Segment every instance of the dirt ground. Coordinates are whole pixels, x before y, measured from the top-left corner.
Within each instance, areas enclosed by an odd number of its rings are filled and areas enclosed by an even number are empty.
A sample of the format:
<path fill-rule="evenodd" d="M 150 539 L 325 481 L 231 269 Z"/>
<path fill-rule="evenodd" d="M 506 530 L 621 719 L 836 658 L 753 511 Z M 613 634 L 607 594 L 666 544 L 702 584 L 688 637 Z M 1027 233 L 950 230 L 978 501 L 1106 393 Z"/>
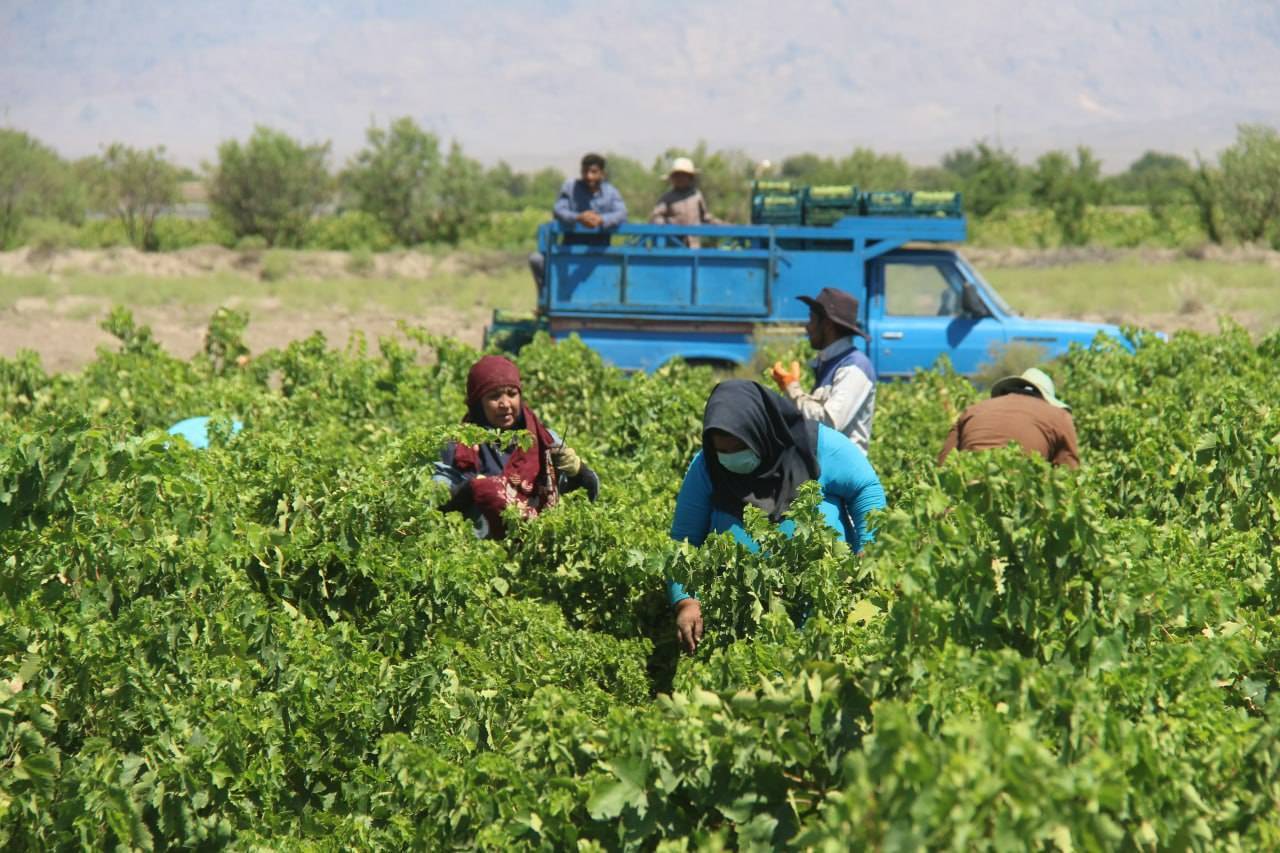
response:
<path fill-rule="evenodd" d="M 341 307 L 300 309 L 275 299 L 248 296 L 229 300 L 229 306 L 247 309 L 252 319 L 245 338 L 253 351 L 282 346 L 321 330 L 333 346 L 343 346 L 354 332 L 363 331 L 372 349 L 380 335 L 394 334 L 401 320 L 478 346 L 482 339 L 486 313 L 465 312 L 437 305 L 421 316 L 407 316 L 377 304 L 354 310 Z M 28 250 L 0 253 L 0 288 L 5 277 L 45 276 L 53 280 L 79 275 L 180 278 L 222 275 L 242 276 L 249 282 L 262 278 L 267 253 L 205 246 L 172 253 L 145 254 L 129 249 L 40 252 Z M 111 305 L 104 299 L 73 295 L 54 298 L 23 297 L 0 309 L 0 357 L 12 357 L 25 348 L 39 353 L 46 371 L 74 371 L 95 358 L 97 346 L 113 346 L 113 339 L 98 327 Z M 419 252 L 399 252 L 365 256 L 366 263 L 356 268 L 348 252 L 289 252 L 290 276 L 312 279 L 351 279 L 354 285 L 371 278 L 423 280 L 438 276 L 478 275 L 524 262 L 511 253 L 433 255 Z M 185 359 L 201 349 L 211 306 L 173 304 L 132 307 L 136 321 L 149 325 L 158 341 L 172 354 Z M 963 253 L 979 267 L 1038 267 L 1102 262 L 1135 256 L 1134 251 L 1094 249 L 1062 250 L 986 249 L 968 246 Z M 1208 310 L 1124 317 L 1116 314 L 1080 315 L 1076 319 L 1115 323 L 1132 323 L 1171 332 L 1181 328 L 1210 333 L 1218 328 L 1218 316 Z M 1253 249 L 1224 250 L 1210 247 L 1191 257 L 1264 264 L 1280 269 L 1280 253 Z M 1166 262 L 1190 256 L 1177 250 L 1140 250 L 1139 256 L 1152 262 Z"/>
<path fill-rule="evenodd" d="M 362 332 L 373 349 L 379 336 L 394 334 L 401 320 L 476 346 L 481 345 L 487 312 L 462 312 L 443 305 L 411 317 L 376 304 L 355 311 L 339 306 L 320 310 L 300 309 L 270 298 L 248 296 L 229 299 L 226 306 L 248 310 L 251 320 L 245 339 L 253 352 L 284 346 L 320 330 L 334 346 L 343 347 L 354 332 Z M 26 249 L 0 253 L 0 289 L 5 277 L 47 277 L 54 282 L 80 275 L 178 279 L 225 275 L 245 278 L 247 295 L 262 277 L 269 253 L 202 246 L 171 253 L 142 253 L 132 249 L 36 251 Z M 18 298 L 0 311 L 0 357 L 12 357 L 25 348 L 39 353 L 46 371 L 56 372 L 78 369 L 95 358 L 97 347 L 116 343 L 99 325 L 112 306 L 109 300 L 83 296 L 64 296 L 54 299 L 35 297 Z M 435 255 L 418 252 L 395 252 L 366 256 L 370 265 L 355 272 L 351 254 L 344 252 L 287 252 L 289 277 L 319 280 L 350 279 L 355 287 L 370 279 L 424 280 L 437 276 L 480 275 L 524 261 L 502 252 Z M 212 305 L 129 306 L 137 322 L 148 325 L 161 345 L 175 356 L 186 358 L 201 350 Z"/>
<path fill-rule="evenodd" d="M 206 245 L 173 252 L 144 253 L 128 247 L 94 250 L 72 249 L 48 251 L 27 248 L 0 253 L 0 277 L 41 275 L 60 276 L 83 274 L 178 278 L 224 273 L 259 278 L 268 259 L 273 254 L 288 256 L 290 276 L 315 279 L 378 277 L 420 279 L 437 275 L 481 271 L 494 264 L 509 262 L 508 253 L 457 253 L 440 255 L 411 251 L 368 254 L 369 268 L 354 274 L 351 253 L 336 251 L 292 251 L 234 250 L 218 246 Z"/>
<path fill-rule="evenodd" d="M 435 333 L 446 334 L 477 347 L 482 343 L 484 324 L 453 311 L 439 310 L 423 316 L 402 316 L 384 311 L 320 312 L 285 310 L 267 300 L 253 300 L 234 307 L 247 307 L 252 318 L 244 339 L 253 352 L 284 346 L 320 330 L 332 346 L 343 347 L 354 332 L 363 332 L 372 352 L 380 335 L 394 335 L 401 320 Z M 98 346 L 114 346 L 118 343 L 98 326 L 111 306 L 106 301 L 69 297 L 52 302 L 42 299 L 22 299 L 9 310 L 0 311 L 0 357 L 11 358 L 24 348 L 37 352 L 46 371 L 61 372 L 79 369 L 95 358 Z M 136 322 L 150 326 L 156 340 L 171 354 L 184 359 L 201 350 L 211 311 L 197 311 L 174 305 L 132 309 Z"/>

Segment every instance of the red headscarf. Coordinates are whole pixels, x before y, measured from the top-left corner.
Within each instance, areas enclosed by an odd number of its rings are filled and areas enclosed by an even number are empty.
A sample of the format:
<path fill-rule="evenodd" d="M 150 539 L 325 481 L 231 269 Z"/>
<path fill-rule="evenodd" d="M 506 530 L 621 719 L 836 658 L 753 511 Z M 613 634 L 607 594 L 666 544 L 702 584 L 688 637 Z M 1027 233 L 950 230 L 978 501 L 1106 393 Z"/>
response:
<path fill-rule="evenodd" d="M 521 391 L 521 380 L 518 367 L 508 359 L 502 356 L 491 355 L 480 358 L 468 372 L 466 400 L 468 407 L 477 407 L 485 395 L 499 388 L 513 387 Z"/>
<path fill-rule="evenodd" d="M 527 450 L 517 447 L 511 454 L 500 476 L 473 480 L 472 487 L 475 502 L 489 521 L 492 529 L 500 536 L 505 530 L 500 518 L 502 510 L 512 503 L 518 504 L 523 517 L 529 517 L 555 504 L 558 499 L 555 470 L 549 454 L 555 440 L 523 400 L 521 408 L 524 427 L 532 434 L 535 443 Z M 511 387 L 521 389 L 520 373 L 515 364 L 502 356 L 485 356 L 477 361 L 469 371 L 467 383 L 468 412 L 463 421 L 489 427 L 482 408 L 482 401 L 485 395 L 498 388 Z M 462 472 L 480 470 L 479 448 L 459 444 L 455 449 L 453 467 Z"/>

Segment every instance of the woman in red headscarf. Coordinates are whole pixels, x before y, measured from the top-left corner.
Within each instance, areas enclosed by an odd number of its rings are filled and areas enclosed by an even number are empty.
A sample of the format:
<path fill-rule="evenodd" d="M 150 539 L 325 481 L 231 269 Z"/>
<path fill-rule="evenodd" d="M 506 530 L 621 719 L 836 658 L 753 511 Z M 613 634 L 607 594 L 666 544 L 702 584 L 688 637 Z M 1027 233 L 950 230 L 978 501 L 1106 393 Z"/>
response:
<path fill-rule="evenodd" d="M 451 497 L 441 510 L 463 512 L 475 522 L 479 538 L 500 538 L 506 534 L 502 514 L 507 507 L 515 506 L 522 517 L 529 518 L 556 504 L 561 493 L 584 487 L 593 502 L 598 495 L 599 479 L 557 435 L 545 427 L 523 400 L 520 374 L 515 364 L 501 356 L 484 356 L 472 366 L 467 379 L 467 411 L 464 422 L 504 431 L 528 430 L 534 442 L 526 451 L 515 440 L 471 446 L 451 443 L 445 447 L 436 466 L 435 479 L 450 485 Z"/>

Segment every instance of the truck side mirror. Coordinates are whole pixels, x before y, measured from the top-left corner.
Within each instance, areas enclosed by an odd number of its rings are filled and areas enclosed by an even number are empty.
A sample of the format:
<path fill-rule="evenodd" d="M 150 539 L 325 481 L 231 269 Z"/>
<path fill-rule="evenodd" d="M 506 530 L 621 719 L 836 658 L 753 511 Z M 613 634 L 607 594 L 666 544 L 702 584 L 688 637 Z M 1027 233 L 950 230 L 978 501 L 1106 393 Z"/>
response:
<path fill-rule="evenodd" d="M 993 316 L 991 311 L 972 282 L 965 282 L 962 291 L 961 306 L 964 312 L 965 316 L 979 318 Z"/>

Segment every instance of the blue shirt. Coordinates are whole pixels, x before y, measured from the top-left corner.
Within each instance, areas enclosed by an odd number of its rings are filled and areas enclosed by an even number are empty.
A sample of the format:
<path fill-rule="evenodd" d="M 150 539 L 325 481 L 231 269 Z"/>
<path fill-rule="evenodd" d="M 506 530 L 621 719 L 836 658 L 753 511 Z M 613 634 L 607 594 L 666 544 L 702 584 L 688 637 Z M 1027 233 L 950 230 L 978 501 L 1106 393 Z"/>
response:
<path fill-rule="evenodd" d="M 875 538 L 865 523 L 867 512 L 887 506 L 883 489 L 864 452 L 845 436 L 824 425 L 818 425 L 817 455 L 820 469 L 818 480 L 824 496 L 819 508 L 828 525 L 836 530 L 842 540 L 856 545 L 859 551 Z M 760 546 L 745 532 L 737 518 L 712 506 L 712 483 L 701 450 L 695 456 L 686 474 L 678 495 L 670 534 L 673 539 L 700 546 L 711 533 L 730 532 L 735 539 L 750 551 L 757 552 Z M 668 595 L 672 605 L 690 596 L 681 584 L 668 581 Z M 787 519 L 779 527 L 789 535 L 794 529 L 794 522 Z"/>
<path fill-rule="evenodd" d="M 555 218 L 564 223 L 575 223 L 578 215 L 591 209 L 602 216 L 602 228 L 614 228 L 624 223 L 627 218 L 627 211 L 621 195 L 615 187 L 607 181 L 602 181 L 596 193 L 592 193 L 582 179 L 569 179 L 563 184 L 553 210 Z"/>
<path fill-rule="evenodd" d="M 209 416 L 198 416 L 185 419 L 169 427 L 168 433 L 175 436 L 180 436 L 184 438 L 196 449 L 206 449 L 209 445 L 208 425 L 210 420 Z M 231 422 L 231 434 L 235 435 L 241 432 L 243 425 L 241 421 L 233 418 Z"/>

